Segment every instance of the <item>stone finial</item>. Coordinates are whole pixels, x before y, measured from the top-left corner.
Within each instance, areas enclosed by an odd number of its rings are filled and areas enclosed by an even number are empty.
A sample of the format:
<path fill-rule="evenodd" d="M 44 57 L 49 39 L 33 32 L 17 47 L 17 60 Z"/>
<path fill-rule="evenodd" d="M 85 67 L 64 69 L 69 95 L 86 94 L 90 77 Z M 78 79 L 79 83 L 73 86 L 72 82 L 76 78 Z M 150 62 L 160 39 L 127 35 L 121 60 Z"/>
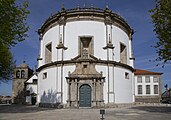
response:
<path fill-rule="evenodd" d="M 85 4 L 84 2 L 83 7 L 86 8 L 86 3 Z"/>
<path fill-rule="evenodd" d="M 61 11 L 65 11 L 64 4 L 62 4 L 62 6 Z"/>
<path fill-rule="evenodd" d="M 93 4 L 91 4 L 91 8 L 93 8 Z"/>
<path fill-rule="evenodd" d="M 35 64 L 34 69 L 34 73 L 36 73 L 36 70 L 37 66 Z"/>
<path fill-rule="evenodd" d="M 41 33 L 40 32 L 39 40 L 42 40 L 43 38 L 43 34 Z"/>
<path fill-rule="evenodd" d="M 79 3 L 77 6 L 77 9 L 81 8 L 80 7 Z"/>
<path fill-rule="evenodd" d="M 106 3 L 106 10 L 109 10 L 108 3 Z"/>

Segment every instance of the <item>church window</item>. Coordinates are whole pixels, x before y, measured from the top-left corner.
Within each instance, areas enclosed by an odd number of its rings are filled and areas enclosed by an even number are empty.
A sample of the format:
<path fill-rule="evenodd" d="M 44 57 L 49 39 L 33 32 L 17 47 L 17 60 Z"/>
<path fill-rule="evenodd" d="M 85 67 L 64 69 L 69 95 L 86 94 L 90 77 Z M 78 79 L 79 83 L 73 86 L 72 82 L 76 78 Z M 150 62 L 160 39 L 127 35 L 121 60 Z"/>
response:
<path fill-rule="evenodd" d="M 125 79 L 129 79 L 129 73 L 125 72 Z"/>
<path fill-rule="evenodd" d="M 20 78 L 20 71 L 18 69 L 16 73 L 16 78 Z"/>
<path fill-rule="evenodd" d="M 145 79 L 146 83 L 150 83 L 150 76 L 146 76 Z"/>
<path fill-rule="evenodd" d="M 142 85 L 138 85 L 138 94 L 142 94 Z"/>
<path fill-rule="evenodd" d="M 25 71 L 23 69 L 21 72 L 21 78 L 25 78 Z"/>
<path fill-rule="evenodd" d="M 158 85 L 154 85 L 154 94 L 158 94 Z"/>
<path fill-rule="evenodd" d="M 52 59 L 52 44 L 51 43 L 47 45 L 46 44 L 45 51 L 45 63 L 50 63 Z"/>
<path fill-rule="evenodd" d="M 137 83 L 142 83 L 142 76 L 138 76 L 137 81 Z"/>
<path fill-rule="evenodd" d="M 146 94 L 150 94 L 150 85 L 146 85 Z"/>
<path fill-rule="evenodd" d="M 30 96 L 30 91 L 28 89 L 26 92 L 26 96 Z"/>
<path fill-rule="evenodd" d="M 36 84 L 37 84 L 37 79 L 33 79 L 33 83 Z"/>
<path fill-rule="evenodd" d="M 79 40 L 80 38 L 79 43 L 79 53 L 83 59 L 88 59 L 90 54 L 93 55 L 93 46 L 92 37 L 80 37 Z"/>
<path fill-rule="evenodd" d="M 43 79 L 46 79 L 47 77 L 47 72 L 43 73 Z"/>
<path fill-rule="evenodd" d="M 127 53 L 126 46 L 124 44 L 120 43 L 120 62 L 126 64 L 127 62 Z"/>

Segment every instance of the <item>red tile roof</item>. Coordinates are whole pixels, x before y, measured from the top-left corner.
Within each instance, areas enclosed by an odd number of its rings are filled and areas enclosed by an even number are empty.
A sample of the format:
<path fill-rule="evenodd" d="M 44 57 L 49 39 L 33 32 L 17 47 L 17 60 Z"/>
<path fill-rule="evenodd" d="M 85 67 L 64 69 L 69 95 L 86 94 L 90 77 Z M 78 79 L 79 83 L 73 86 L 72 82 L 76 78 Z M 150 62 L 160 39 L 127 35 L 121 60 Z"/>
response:
<path fill-rule="evenodd" d="M 135 70 L 134 74 L 137 75 L 160 75 L 164 73 L 154 72 L 153 72 L 145 70 L 135 69 Z"/>

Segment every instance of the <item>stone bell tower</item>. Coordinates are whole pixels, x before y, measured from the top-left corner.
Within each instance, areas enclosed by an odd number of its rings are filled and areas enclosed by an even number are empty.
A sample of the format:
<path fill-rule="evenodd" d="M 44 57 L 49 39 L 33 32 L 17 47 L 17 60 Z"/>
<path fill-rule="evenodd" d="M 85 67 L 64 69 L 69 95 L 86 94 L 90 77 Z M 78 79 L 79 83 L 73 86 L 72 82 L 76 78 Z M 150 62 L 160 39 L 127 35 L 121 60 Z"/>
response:
<path fill-rule="evenodd" d="M 72 108 L 85 107 L 101 107 L 104 105 L 103 94 L 103 86 L 105 81 L 103 80 L 105 79 L 102 74 L 102 72 L 100 73 L 96 71 L 95 66 L 95 62 L 97 59 L 97 58 L 93 56 L 93 37 L 91 36 L 82 36 L 84 37 L 79 37 L 79 55 L 72 60 L 75 61 L 76 61 L 76 67 L 74 72 L 70 73 L 69 71 L 68 76 L 69 77 L 66 77 L 68 85 L 68 95 L 67 106 Z"/>
<path fill-rule="evenodd" d="M 12 84 L 12 103 L 19 104 L 24 104 L 25 102 L 25 81 L 32 75 L 33 71 L 34 70 L 31 70 L 25 62 L 24 60 L 23 63 L 14 69 L 13 79 Z"/>

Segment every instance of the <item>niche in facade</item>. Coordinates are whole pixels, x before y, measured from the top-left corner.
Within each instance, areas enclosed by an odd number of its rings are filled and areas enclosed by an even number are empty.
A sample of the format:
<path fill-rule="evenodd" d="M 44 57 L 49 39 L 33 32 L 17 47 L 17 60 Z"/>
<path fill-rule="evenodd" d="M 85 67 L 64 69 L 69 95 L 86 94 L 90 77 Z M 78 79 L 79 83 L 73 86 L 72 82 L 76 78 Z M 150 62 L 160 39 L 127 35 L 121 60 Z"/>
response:
<path fill-rule="evenodd" d="M 127 50 L 125 45 L 121 43 L 120 44 L 120 62 L 126 64 L 127 64 Z"/>
<path fill-rule="evenodd" d="M 45 63 L 50 63 L 52 59 L 52 44 L 51 43 L 47 45 L 46 44 L 45 51 Z"/>
<path fill-rule="evenodd" d="M 81 54 L 81 58 L 86 59 L 88 59 L 90 54 L 93 55 L 93 42 L 92 37 L 79 37 L 79 54 Z"/>

